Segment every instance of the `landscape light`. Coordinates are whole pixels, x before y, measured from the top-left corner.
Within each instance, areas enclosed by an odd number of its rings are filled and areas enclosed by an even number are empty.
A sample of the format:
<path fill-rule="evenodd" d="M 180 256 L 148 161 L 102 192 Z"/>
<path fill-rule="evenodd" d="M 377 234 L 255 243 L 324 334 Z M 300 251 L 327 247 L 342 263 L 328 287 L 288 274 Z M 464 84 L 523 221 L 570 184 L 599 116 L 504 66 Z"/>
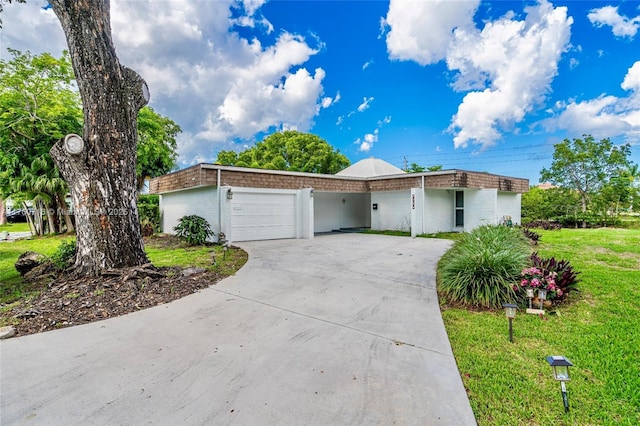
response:
<path fill-rule="evenodd" d="M 533 308 L 532 307 L 532 300 L 534 297 L 534 288 L 532 287 L 526 287 L 525 289 L 526 293 L 526 297 L 529 299 L 528 304 L 529 309 Z"/>
<path fill-rule="evenodd" d="M 568 397 L 565 382 L 570 381 L 569 371 L 569 367 L 574 365 L 565 357 L 560 355 L 555 355 L 546 357 L 547 361 L 553 370 L 554 379 L 561 382 L 561 388 L 562 396 L 565 412 L 569 411 Z"/>
<path fill-rule="evenodd" d="M 543 303 L 546 299 L 547 294 L 547 290 L 545 289 L 540 288 L 539 290 L 538 288 L 538 297 L 540 304 L 540 308 L 542 311 L 543 307 Z"/>
<path fill-rule="evenodd" d="M 513 334 L 512 321 L 515 317 L 518 306 L 514 304 L 502 304 L 505 309 L 505 314 L 509 321 L 509 341 L 513 343 Z"/>

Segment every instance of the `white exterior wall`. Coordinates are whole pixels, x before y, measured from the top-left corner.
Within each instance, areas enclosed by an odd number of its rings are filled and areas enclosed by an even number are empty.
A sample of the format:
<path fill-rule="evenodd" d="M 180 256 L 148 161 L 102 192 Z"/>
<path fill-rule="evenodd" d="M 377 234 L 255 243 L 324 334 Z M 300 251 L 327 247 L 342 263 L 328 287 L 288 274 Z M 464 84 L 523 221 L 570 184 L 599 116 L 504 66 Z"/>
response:
<path fill-rule="evenodd" d="M 178 223 L 180 218 L 187 215 L 197 215 L 202 217 L 208 221 L 212 229 L 217 235 L 219 231 L 218 214 L 217 191 L 216 187 L 202 187 L 173 192 L 160 195 L 160 202 L 161 226 L 164 233 L 171 234 L 175 234 L 173 229 Z"/>
<path fill-rule="evenodd" d="M 497 197 L 497 211 L 500 222 L 501 222 L 505 216 L 511 216 L 512 224 L 521 224 L 521 200 L 522 194 L 509 192 L 498 192 Z"/>
<path fill-rule="evenodd" d="M 424 206 L 423 233 L 452 232 L 454 227 L 454 208 L 455 194 L 453 190 L 433 189 L 425 189 Z"/>
<path fill-rule="evenodd" d="M 495 224 L 499 223 L 497 209 L 497 189 L 484 189 L 480 190 L 464 190 L 464 231 L 468 232 L 482 225 L 489 224 Z"/>
<path fill-rule="evenodd" d="M 371 194 L 371 206 L 377 203 L 377 210 L 371 210 L 371 230 L 391 230 L 410 231 L 411 225 L 411 190 L 405 190 L 402 191 L 375 192 Z"/>
<path fill-rule="evenodd" d="M 370 201 L 370 194 L 364 193 L 343 193 L 321 192 L 316 191 L 314 194 L 314 204 L 313 208 L 314 222 L 314 232 L 330 232 L 341 228 L 370 227 L 371 223 Z"/>

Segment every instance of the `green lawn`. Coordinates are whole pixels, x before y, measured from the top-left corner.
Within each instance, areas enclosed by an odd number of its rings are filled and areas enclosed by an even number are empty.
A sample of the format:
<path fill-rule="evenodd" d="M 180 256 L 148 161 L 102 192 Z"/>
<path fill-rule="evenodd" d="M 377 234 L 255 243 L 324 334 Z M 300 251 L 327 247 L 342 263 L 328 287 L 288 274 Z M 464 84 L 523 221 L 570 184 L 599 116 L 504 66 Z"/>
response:
<path fill-rule="evenodd" d="M 604 425 L 609 424 L 640 425 L 640 229 L 607 229 L 589 230 L 537 231 L 543 236 L 537 249 L 542 256 L 568 259 L 580 275 L 579 293 L 573 293 L 569 304 L 555 308 L 555 312 L 541 317 L 525 314 L 521 309 L 514 321 L 514 343 L 508 341 L 508 322 L 503 312 L 477 312 L 454 308 L 443 308 L 443 318 L 473 410 L 480 425 Z M 571 380 L 567 385 L 571 410 L 566 415 L 563 410 L 559 383 L 553 380 L 550 367 L 544 358 L 549 355 L 564 355 L 572 361 Z"/>

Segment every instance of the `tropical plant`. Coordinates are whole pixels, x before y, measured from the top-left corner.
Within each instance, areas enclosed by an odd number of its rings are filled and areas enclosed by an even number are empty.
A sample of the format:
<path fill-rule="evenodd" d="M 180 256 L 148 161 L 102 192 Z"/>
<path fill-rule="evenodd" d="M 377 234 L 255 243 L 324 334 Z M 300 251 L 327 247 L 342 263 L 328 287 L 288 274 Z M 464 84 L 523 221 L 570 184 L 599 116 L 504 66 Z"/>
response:
<path fill-rule="evenodd" d="M 212 237 L 216 234 L 211 230 L 210 225 L 205 219 L 197 215 L 188 215 L 179 219 L 179 223 L 173 228 L 179 238 L 183 239 L 190 245 L 201 245 L 205 243 L 208 238 Z"/>
<path fill-rule="evenodd" d="M 550 275 L 554 277 L 554 287 L 563 293 L 558 295 L 557 299 L 562 300 L 572 291 L 577 291 L 577 284 L 579 280 L 577 276 L 580 272 L 575 272 L 569 261 L 565 260 L 556 260 L 555 257 L 545 258 L 540 257 L 536 251 L 530 257 L 530 264 L 534 267 L 539 268 L 546 276 Z"/>
<path fill-rule="evenodd" d="M 533 231 L 526 227 L 522 228 L 523 233 L 533 244 L 537 244 L 541 237 L 542 236 L 534 231 Z"/>
<path fill-rule="evenodd" d="M 496 225 L 484 225 L 463 236 L 440 260 L 438 268 L 438 287 L 440 295 L 447 303 L 489 308 L 501 308 L 504 303 L 514 302 L 516 294 L 512 285 L 519 277 L 521 271 L 526 264 L 529 256 L 529 244 L 520 229 Z"/>
<path fill-rule="evenodd" d="M 73 85 L 73 70 L 67 53 L 57 60 L 48 54 L 34 55 L 9 49 L 12 58 L 8 61 L 0 60 L 0 105 L 2 112 L 0 119 L 0 196 L 12 198 L 14 202 L 28 202 L 32 208 L 25 211 L 35 211 L 34 217 L 28 216 L 33 232 L 39 235 L 60 232 L 65 228 L 68 232 L 74 229 L 68 214 L 65 198 L 68 188 L 48 153 L 54 143 L 68 133 L 76 133 L 81 129 L 82 115 L 79 98 Z"/>

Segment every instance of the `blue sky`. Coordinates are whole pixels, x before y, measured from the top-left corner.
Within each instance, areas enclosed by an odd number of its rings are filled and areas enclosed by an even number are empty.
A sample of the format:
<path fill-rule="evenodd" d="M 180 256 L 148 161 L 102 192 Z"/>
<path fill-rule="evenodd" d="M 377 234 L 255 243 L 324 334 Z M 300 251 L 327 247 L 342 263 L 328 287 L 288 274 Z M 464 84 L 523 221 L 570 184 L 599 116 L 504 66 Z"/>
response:
<path fill-rule="evenodd" d="M 151 106 L 183 127 L 179 141 L 180 167 L 214 160 L 219 150 L 244 149 L 274 131 L 289 128 L 318 134 L 354 162 L 373 155 L 402 168 L 404 162 L 480 171 L 527 178 L 537 184 L 540 170 L 551 165 L 554 143 L 586 133 L 633 145 L 632 161 L 640 163 L 640 2 L 636 1 L 342 1 L 194 1 L 112 0 L 112 32 L 121 63 L 137 70 L 148 81 L 152 97 Z M 1 58 L 7 59 L 6 47 L 58 55 L 66 45 L 58 22 L 43 0 L 28 0 L 27 4 L 4 6 L 4 29 L 0 30 Z"/>

